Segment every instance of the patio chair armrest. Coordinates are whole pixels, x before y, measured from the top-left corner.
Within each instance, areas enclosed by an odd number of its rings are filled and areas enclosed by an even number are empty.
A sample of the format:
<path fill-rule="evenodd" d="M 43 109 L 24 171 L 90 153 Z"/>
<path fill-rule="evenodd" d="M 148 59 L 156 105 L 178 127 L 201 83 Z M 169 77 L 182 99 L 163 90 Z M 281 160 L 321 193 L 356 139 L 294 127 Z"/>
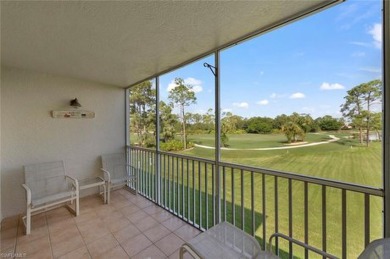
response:
<path fill-rule="evenodd" d="M 31 204 L 32 195 L 31 194 L 31 190 L 26 184 L 22 184 L 22 187 L 26 190 L 27 198 L 27 203 L 28 205 Z"/>
<path fill-rule="evenodd" d="M 65 178 L 70 180 L 75 188 L 76 188 L 77 192 L 79 189 L 79 187 L 78 180 L 68 175 L 65 175 Z"/>
<path fill-rule="evenodd" d="M 109 172 L 103 168 L 100 169 L 103 171 L 104 175 L 104 179 L 108 182 L 112 181 L 111 180 L 110 172 Z"/>

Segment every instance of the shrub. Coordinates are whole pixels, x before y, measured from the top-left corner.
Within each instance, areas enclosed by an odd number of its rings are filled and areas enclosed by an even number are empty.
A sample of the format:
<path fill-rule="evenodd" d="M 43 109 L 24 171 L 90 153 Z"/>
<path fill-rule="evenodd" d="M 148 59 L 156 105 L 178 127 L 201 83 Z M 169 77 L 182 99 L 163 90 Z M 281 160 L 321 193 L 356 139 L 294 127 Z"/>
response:
<path fill-rule="evenodd" d="M 163 143 L 160 144 L 160 149 L 163 151 L 180 151 L 184 149 L 184 148 L 183 144 L 181 140 L 170 140 L 170 141 Z M 187 143 L 187 148 L 191 148 L 194 147 L 194 143 L 190 142 Z"/>

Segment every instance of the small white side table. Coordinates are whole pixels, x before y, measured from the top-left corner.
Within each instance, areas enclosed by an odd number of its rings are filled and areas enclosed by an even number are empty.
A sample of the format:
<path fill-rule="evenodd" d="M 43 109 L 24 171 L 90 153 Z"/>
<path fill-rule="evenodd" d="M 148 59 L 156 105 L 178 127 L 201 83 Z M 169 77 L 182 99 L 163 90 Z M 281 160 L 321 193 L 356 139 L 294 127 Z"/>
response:
<path fill-rule="evenodd" d="M 94 187 L 99 187 L 99 192 L 100 190 L 100 188 L 103 187 L 103 194 L 104 204 L 108 203 L 107 202 L 107 196 L 106 183 L 104 179 L 100 177 L 96 177 L 92 178 L 89 178 L 78 180 L 79 186 L 79 190 L 82 190 Z"/>

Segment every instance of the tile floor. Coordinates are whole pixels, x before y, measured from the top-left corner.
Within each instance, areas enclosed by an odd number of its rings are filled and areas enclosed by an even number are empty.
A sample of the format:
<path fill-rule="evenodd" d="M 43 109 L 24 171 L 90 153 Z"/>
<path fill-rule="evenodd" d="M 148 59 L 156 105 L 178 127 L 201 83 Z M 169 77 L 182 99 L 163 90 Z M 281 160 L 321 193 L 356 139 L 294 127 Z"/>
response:
<path fill-rule="evenodd" d="M 141 196 L 136 196 L 123 189 L 111 192 L 111 201 L 110 205 L 104 205 L 99 196 L 91 196 L 80 199 L 80 215 L 76 218 L 63 207 L 33 216 L 32 221 L 32 230 L 29 236 L 24 235 L 24 226 L 19 217 L 4 219 L 2 223 L 1 234 L 1 258 L 37 258 L 41 259 L 48 258 L 67 258 L 71 259 L 84 258 L 108 258 L 112 259 L 129 258 L 179 258 L 179 248 L 186 241 L 191 239 L 201 232 Z"/>

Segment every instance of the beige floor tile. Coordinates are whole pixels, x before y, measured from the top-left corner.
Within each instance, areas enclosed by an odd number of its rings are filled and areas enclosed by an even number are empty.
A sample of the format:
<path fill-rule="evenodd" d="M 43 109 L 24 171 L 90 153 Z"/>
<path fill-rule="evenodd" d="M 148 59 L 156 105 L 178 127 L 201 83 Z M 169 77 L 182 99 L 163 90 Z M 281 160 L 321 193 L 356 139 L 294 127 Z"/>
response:
<path fill-rule="evenodd" d="M 105 221 L 107 227 L 111 232 L 115 232 L 127 227 L 130 223 L 131 224 L 129 220 L 121 214 L 121 216 L 120 218 L 112 219 L 109 218 L 104 220 L 104 223 Z"/>
<path fill-rule="evenodd" d="M 66 225 L 62 228 L 59 228 L 55 230 L 49 228 L 51 242 L 57 242 L 57 243 L 77 235 L 80 235 L 80 233 L 76 225 L 76 224 L 73 223 L 72 225 Z"/>
<path fill-rule="evenodd" d="M 78 225 L 78 228 L 84 241 L 88 244 L 110 233 L 110 232 L 106 225 L 102 220 L 98 219 L 93 219 L 88 222 L 89 223 L 85 222 L 83 223 Z"/>
<path fill-rule="evenodd" d="M 51 223 L 58 222 L 75 217 L 67 208 L 63 206 L 46 212 L 46 217 L 49 224 Z"/>
<path fill-rule="evenodd" d="M 154 243 L 155 242 L 170 234 L 172 232 L 169 230 L 161 224 L 159 224 L 151 228 L 144 232 L 144 236 L 145 234 L 148 238 L 150 240 Z"/>
<path fill-rule="evenodd" d="M 15 247 L 17 238 L 18 230 L 17 226 L 3 230 L 1 230 L 1 240 L 0 238 L 1 245 L 1 249 L 8 249 L 12 247 Z"/>
<path fill-rule="evenodd" d="M 21 254 L 25 254 L 26 256 L 24 257 L 29 258 L 39 258 L 39 254 L 40 255 L 44 258 L 49 258 L 46 256 L 50 255 L 50 259 L 52 255 L 49 237 L 45 236 L 30 242 L 25 243 L 17 246 L 16 249 L 16 253 Z"/>
<path fill-rule="evenodd" d="M 170 230 L 173 231 L 177 230 L 179 228 L 185 224 L 183 221 L 176 217 L 172 217 L 167 220 L 161 223 Z"/>
<path fill-rule="evenodd" d="M 101 211 L 98 215 L 100 219 L 104 220 L 108 219 L 109 220 L 113 220 L 124 217 L 122 213 L 118 210 L 110 206 L 105 206 L 111 208 L 105 213 L 104 213 Z"/>
<path fill-rule="evenodd" d="M 74 218 L 74 221 L 78 224 L 79 224 L 90 221 L 90 220 L 98 217 L 96 212 L 94 211 L 96 210 L 91 209 L 86 212 L 80 213 L 80 215 Z"/>
<path fill-rule="evenodd" d="M 192 239 L 200 233 L 202 232 L 198 230 L 190 225 L 186 224 L 185 224 L 178 229 L 174 231 L 174 233 L 185 241 L 187 242 Z"/>
<path fill-rule="evenodd" d="M 147 217 L 140 219 L 142 220 L 137 221 L 136 226 L 142 232 L 147 230 L 159 224 L 159 222 L 154 219 L 150 216 L 145 216 Z"/>
<path fill-rule="evenodd" d="M 58 259 L 90 259 L 91 257 L 86 246 L 84 244 L 83 246 L 64 255 L 59 257 Z"/>
<path fill-rule="evenodd" d="M 20 217 L 21 216 L 17 215 L 16 216 L 4 218 L 1 222 L 1 230 L 5 230 L 11 228 L 15 228 L 17 227 L 19 223 Z"/>
<path fill-rule="evenodd" d="M 141 233 L 134 225 L 130 223 L 128 226 L 118 231 L 113 233 L 114 237 L 118 240 L 118 242 L 122 244 L 123 243 L 129 239 L 134 237 L 140 234 Z"/>
<path fill-rule="evenodd" d="M 110 205 L 117 209 L 118 209 L 122 208 L 131 204 L 130 200 L 129 202 L 125 197 L 122 198 L 125 200 L 111 200 L 111 204 Z"/>
<path fill-rule="evenodd" d="M 103 219 L 107 217 L 112 213 L 116 212 L 118 210 L 112 206 L 105 204 L 107 205 L 101 206 L 99 206 L 95 208 L 95 211 L 97 215 L 100 219 Z"/>
<path fill-rule="evenodd" d="M 120 244 L 118 242 L 112 234 L 108 234 L 108 235 L 102 237 L 87 245 L 89 251 L 92 257 L 97 257 L 107 252 Z"/>
<path fill-rule="evenodd" d="M 122 247 L 120 246 L 115 246 L 117 247 L 113 248 L 107 252 L 95 258 L 98 259 L 128 259 L 129 257 Z"/>
<path fill-rule="evenodd" d="M 138 200 L 134 202 L 139 208 L 145 208 L 149 206 L 154 205 L 153 202 L 152 202 L 148 200 L 144 199 L 142 200 Z"/>
<path fill-rule="evenodd" d="M 128 205 L 128 206 L 121 208 L 120 211 L 124 216 L 128 218 L 131 214 L 138 212 L 141 209 L 139 208 L 135 205 Z"/>
<path fill-rule="evenodd" d="M 172 214 L 166 211 L 162 211 L 152 215 L 153 218 L 160 222 L 163 222 L 175 216 L 172 215 Z"/>
<path fill-rule="evenodd" d="M 54 238 L 55 239 L 51 238 L 51 245 L 54 257 L 58 257 L 64 255 L 85 245 L 81 236 L 79 232 L 69 231 L 63 235 L 59 235 Z"/>
<path fill-rule="evenodd" d="M 173 233 L 170 234 L 164 238 L 156 242 L 155 244 L 160 250 L 164 252 L 165 255 L 169 256 L 181 247 L 181 245 L 185 243 L 185 241 L 180 238 Z"/>
<path fill-rule="evenodd" d="M 143 211 L 150 215 L 154 215 L 158 213 L 160 213 L 164 211 L 165 210 L 156 205 L 152 205 L 150 206 L 149 206 L 145 208 L 143 208 Z"/>
<path fill-rule="evenodd" d="M 137 254 L 143 250 L 151 245 L 152 245 L 152 243 L 145 235 L 141 234 L 129 239 L 123 243 L 121 245 L 128 255 L 131 257 Z"/>
<path fill-rule="evenodd" d="M 148 216 L 149 215 L 141 210 L 137 211 L 139 212 L 134 213 L 129 216 L 128 217 L 129 220 L 134 224 L 138 222 L 140 220 Z"/>
<path fill-rule="evenodd" d="M 164 259 L 168 257 L 159 249 L 159 248 L 154 245 L 151 245 L 133 257 L 131 258 L 134 259 L 146 259 L 144 258 L 153 259 Z"/>
<path fill-rule="evenodd" d="M 18 245 L 21 245 L 28 242 L 31 242 L 37 239 L 44 237 L 44 236 L 49 237 L 49 231 L 47 225 L 40 226 L 36 224 L 35 225 L 33 224 L 31 228 L 31 232 L 29 235 L 25 235 L 25 230 L 24 226 L 19 229 L 17 241 Z"/>
<path fill-rule="evenodd" d="M 18 217 L 3 221 L 4 228 L 1 232 L 1 252 L 6 251 L 24 253 L 26 258 L 59 258 L 63 259 L 70 258 L 74 259 L 101 258 L 113 259 L 122 258 L 165 258 L 174 256 L 178 257 L 178 248 L 186 241 L 200 232 L 193 228 L 160 207 L 155 205 L 145 198 L 139 195 L 128 194 L 125 190 L 113 192 L 112 205 L 103 205 L 98 195 L 81 199 L 81 206 L 86 207 L 80 215 L 76 217 L 63 207 L 36 215 L 32 219 L 32 233 L 27 236 L 23 235 L 24 228 Z M 121 204 L 126 204 L 123 208 Z"/>

